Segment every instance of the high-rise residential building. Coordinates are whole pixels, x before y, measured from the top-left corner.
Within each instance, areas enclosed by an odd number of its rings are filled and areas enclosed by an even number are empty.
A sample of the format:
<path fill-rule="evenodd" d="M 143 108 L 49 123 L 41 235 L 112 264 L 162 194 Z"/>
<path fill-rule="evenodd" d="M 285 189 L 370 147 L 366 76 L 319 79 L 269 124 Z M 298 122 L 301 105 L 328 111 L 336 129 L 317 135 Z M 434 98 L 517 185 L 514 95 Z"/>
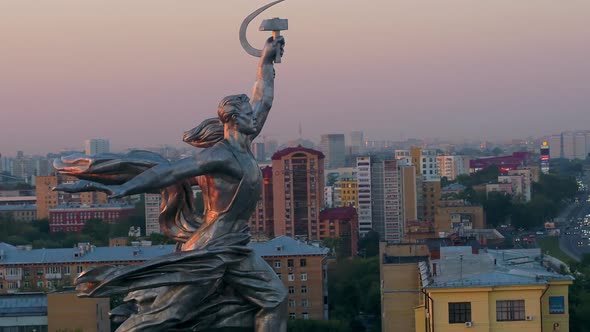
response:
<path fill-rule="evenodd" d="M 562 135 L 560 134 L 558 135 L 551 135 L 549 138 L 548 142 L 550 153 L 550 158 L 553 159 L 563 158 L 563 146 Z"/>
<path fill-rule="evenodd" d="M 266 161 L 265 144 L 262 142 L 255 142 L 253 143 L 252 144 L 252 152 L 257 162 L 262 162 Z"/>
<path fill-rule="evenodd" d="M 588 154 L 587 153 L 587 145 L 586 147 L 587 134 L 583 132 L 577 132 L 574 136 L 574 151 L 573 158 L 571 159 L 576 159 L 585 160 Z"/>
<path fill-rule="evenodd" d="M 403 163 L 403 160 L 398 160 L 400 176 L 400 185 L 401 207 L 401 219 L 404 224 L 403 230 L 405 234 L 406 225 L 410 222 L 418 220 L 417 209 L 417 187 L 415 167 L 408 163 Z"/>
<path fill-rule="evenodd" d="M 383 224 L 384 240 L 388 242 L 400 242 L 403 237 L 404 229 L 404 224 L 402 218 L 401 184 L 402 178 L 396 160 L 385 160 L 383 164 Z"/>
<path fill-rule="evenodd" d="M 371 156 L 364 156 L 362 157 L 357 157 L 356 170 L 357 177 L 358 203 L 357 207 L 359 228 L 359 234 L 362 236 L 371 231 L 373 227 L 372 218 L 372 208 L 371 167 Z"/>
<path fill-rule="evenodd" d="M 159 221 L 161 200 L 161 194 L 144 193 L 145 215 L 145 235 L 148 236 L 154 233 L 161 234 L 161 229 Z"/>
<path fill-rule="evenodd" d="M 261 169 L 263 177 L 263 185 L 261 198 L 258 202 L 255 210 L 250 217 L 250 232 L 254 238 L 270 238 L 274 237 L 274 218 L 273 185 L 273 171 L 272 167 L 268 166 Z"/>
<path fill-rule="evenodd" d="M 419 148 L 412 148 L 410 151 L 412 163 L 416 168 L 417 196 L 417 216 L 420 221 L 433 221 L 438 201 L 440 200 L 441 195 L 440 176 L 437 158 L 435 150 L 427 150 Z"/>
<path fill-rule="evenodd" d="M 549 150 L 551 159 L 557 158 L 576 159 L 585 160 L 588 156 L 590 152 L 590 131 L 574 131 L 572 132 L 563 132 L 560 134 L 550 136 L 548 142 Z"/>
<path fill-rule="evenodd" d="M 340 205 L 337 207 L 358 207 L 358 187 L 357 181 L 355 176 L 351 175 L 341 175 L 337 184 L 340 189 Z"/>
<path fill-rule="evenodd" d="M 550 153 L 551 155 L 549 144 L 547 141 L 544 141 L 540 149 L 540 161 L 541 171 L 544 175 L 549 173 L 550 165 Z"/>
<path fill-rule="evenodd" d="M 436 156 L 437 160 L 438 172 L 441 178 L 445 177 L 449 180 L 455 180 L 458 175 L 469 174 L 469 170 L 468 163 L 465 162 L 466 157 L 458 155 L 444 155 L 442 156 Z"/>
<path fill-rule="evenodd" d="M 293 147 L 278 151 L 272 157 L 272 165 L 273 175 L 272 179 L 273 193 L 273 200 L 274 230 L 275 236 L 282 235 L 313 240 L 318 239 L 320 234 L 319 225 L 319 212 L 324 208 L 324 156 L 322 152 L 301 147 Z"/>
<path fill-rule="evenodd" d="M 349 136 L 350 140 L 348 145 L 349 147 L 349 151 L 351 155 L 357 155 L 364 152 L 364 136 L 362 131 L 352 131 Z"/>
<path fill-rule="evenodd" d="M 85 141 L 85 154 L 88 155 L 94 155 L 104 153 L 109 153 L 110 151 L 110 144 L 109 140 L 103 139 L 89 139 Z"/>
<path fill-rule="evenodd" d="M 0 153 L 0 173 L 5 172 L 11 174 L 12 174 L 12 168 L 13 160 L 14 159 L 3 156 Z"/>
<path fill-rule="evenodd" d="M 344 134 L 329 134 L 321 136 L 320 148 L 325 157 L 325 168 L 328 169 L 340 168 L 345 166 L 345 158 L 346 154 L 345 145 L 345 138 Z"/>
<path fill-rule="evenodd" d="M 392 242 L 400 242 L 404 235 L 406 222 L 416 220 L 417 216 L 417 191 L 415 167 L 411 165 L 407 159 L 400 159 L 390 158 L 382 159 L 374 156 L 357 157 L 357 182 L 359 226 L 359 233 L 364 236 L 368 231 L 373 230 L 379 233 L 381 240 Z"/>
<path fill-rule="evenodd" d="M 571 132 L 565 132 L 567 133 L 562 133 L 563 158 L 569 159 L 573 159 L 574 153 L 575 155 L 574 138 L 574 134 Z"/>

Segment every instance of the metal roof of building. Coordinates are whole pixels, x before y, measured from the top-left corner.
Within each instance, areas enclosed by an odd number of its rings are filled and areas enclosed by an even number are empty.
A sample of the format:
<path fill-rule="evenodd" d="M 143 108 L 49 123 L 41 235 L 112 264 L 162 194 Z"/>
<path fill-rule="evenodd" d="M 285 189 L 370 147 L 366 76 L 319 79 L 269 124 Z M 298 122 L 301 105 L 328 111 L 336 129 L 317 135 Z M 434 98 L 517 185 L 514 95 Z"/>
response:
<path fill-rule="evenodd" d="M 458 183 L 454 183 L 449 185 L 448 185 L 442 188 L 442 191 L 450 191 L 465 190 L 466 188 L 467 187 Z"/>
<path fill-rule="evenodd" d="M 0 205 L 0 212 L 23 211 L 35 211 L 37 210 L 37 206 L 32 204 L 24 204 L 22 205 Z"/>
<path fill-rule="evenodd" d="M 5 251 L 0 261 L 0 265 L 45 264 L 102 262 L 135 261 L 140 262 L 173 252 L 176 245 L 170 245 L 140 246 L 96 247 L 88 245 L 83 245 L 76 248 L 45 249 L 25 250 L 17 250 Z M 249 244 L 258 255 L 263 256 L 294 256 L 325 255 L 329 252 L 328 248 L 317 247 L 285 236 L 281 236 L 266 242 L 253 242 Z"/>
<path fill-rule="evenodd" d="M 302 242 L 290 237 L 284 236 L 280 236 L 265 242 L 253 242 L 249 244 L 259 256 L 293 256 L 316 255 L 327 255 L 330 249 L 328 248 L 319 247 Z"/>
<path fill-rule="evenodd" d="M 17 250 L 17 247 L 14 246 L 3 242 L 0 242 L 0 250 L 8 251 L 8 250 L 12 251 L 13 250 Z"/>
<path fill-rule="evenodd" d="M 34 316 L 47 316 L 47 295 L 43 293 L 17 293 L 19 294 L 0 295 L 0 317 L 11 317 Z"/>

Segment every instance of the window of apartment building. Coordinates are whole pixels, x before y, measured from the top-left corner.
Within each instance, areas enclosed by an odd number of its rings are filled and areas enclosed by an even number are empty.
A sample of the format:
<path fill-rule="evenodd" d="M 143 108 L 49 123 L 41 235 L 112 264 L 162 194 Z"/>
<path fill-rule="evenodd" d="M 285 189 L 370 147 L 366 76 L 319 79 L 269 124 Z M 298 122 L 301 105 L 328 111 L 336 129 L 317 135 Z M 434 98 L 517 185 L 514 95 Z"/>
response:
<path fill-rule="evenodd" d="M 288 288 L 288 292 L 289 294 L 293 294 L 295 293 L 295 289 L 294 286 L 289 286 Z"/>
<path fill-rule="evenodd" d="M 288 276 L 288 281 L 294 281 L 295 279 L 294 275 L 293 273 L 289 273 Z"/>
<path fill-rule="evenodd" d="M 309 307 L 309 304 L 308 299 L 302 299 L 301 304 L 302 307 Z"/>
<path fill-rule="evenodd" d="M 37 287 L 39 288 L 43 288 L 44 286 L 44 285 L 43 281 L 38 281 L 37 283 Z"/>
<path fill-rule="evenodd" d="M 288 259 L 287 264 L 288 262 L 288 267 L 294 267 L 294 260 L 292 259 Z"/>
<path fill-rule="evenodd" d="M 309 314 L 307 312 L 303 312 L 302 314 L 302 318 L 305 320 L 308 320 L 309 318 Z"/>
<path fill-rule="evenodd" d="M 288 306 L 291 308 L 296 306 L 296 303 L 294 299 L 289 299 Z"/>
<path fill-rule="evenodd" d="M 281 273 L 276 273 L 277 276 L 280 280 L 282 278 Z"/>
<path fill-rule="evenodd" d="M 61 268 L 58 266 L 50 266 L 46 267 L 46 273 L 49 274 L 57 274 L 61 273 Z"/>
<path fill-rule="evenodd" d="M 291 312 L 290 314 L 289 312 L 289 319 L 295 319 L 296 318 L 296 314 Z"/>
<path fill-rule="evenodd" d="M 457 303 L 448 303 L 449 320 L 449 324 L 461 323 L 470 322 L 471 320 L 471 302 L 459 302 Z"/>
<path fill-rule="evenodd" d="M 307 273 L 302 273 L 301 276 L 301 281 L 307 281 Z"/>
<path fill-rule="evenodd" d="M 21 275 L 21 269 L 19 268 L 5 268 L 6 272 L 5 274 L 7 277 L 12 276 L 17 276 Z"/>
<path fill-rule="evenodd" d="M 280 268 L 281 266 L 281 261 L 277 260 L 275 260 L 274 263 L 274 267 L 276 268 Z"/>
<path fill-rule="evenodd" d="M 37 275 L 43 275 L 43 269 L 42 267 L 38 267 L 37 270 Z"/>
<path fill-rule="evenodd" d="M 525 320 L 525 300 L 497 300 L 496 303 L 496 321 L 520 321 Z"/>
<path fill-rule="evenodd" d="M 307 291 L 307 287 L 308 286 L 305 285 L 301 286 L 301 293 L 307 293 L 308 289 Z"/>

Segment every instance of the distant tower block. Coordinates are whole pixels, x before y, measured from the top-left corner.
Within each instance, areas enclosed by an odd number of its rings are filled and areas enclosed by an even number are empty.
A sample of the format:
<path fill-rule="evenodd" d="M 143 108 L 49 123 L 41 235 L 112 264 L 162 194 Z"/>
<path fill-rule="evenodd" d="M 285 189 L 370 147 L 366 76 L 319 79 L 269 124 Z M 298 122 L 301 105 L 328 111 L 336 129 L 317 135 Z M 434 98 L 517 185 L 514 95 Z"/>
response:
<path fill-rule="evenodd" d="M 544 141 L 540 149 L 540 155 L 541 161 L 540 159 L 541 170 L 543 174 L 548 174 L 549 172 L 550 166 L 550 152 L 549 143 L 546 141 Z"/>
<path fill-rule="evenodd" d="M 103 139 L 89 139 L 85 141 L 85 154 L 88 155 L 94 155 L 104 153 L 109 153 L 110 151 L 110 144 L 109 140 Z"/>

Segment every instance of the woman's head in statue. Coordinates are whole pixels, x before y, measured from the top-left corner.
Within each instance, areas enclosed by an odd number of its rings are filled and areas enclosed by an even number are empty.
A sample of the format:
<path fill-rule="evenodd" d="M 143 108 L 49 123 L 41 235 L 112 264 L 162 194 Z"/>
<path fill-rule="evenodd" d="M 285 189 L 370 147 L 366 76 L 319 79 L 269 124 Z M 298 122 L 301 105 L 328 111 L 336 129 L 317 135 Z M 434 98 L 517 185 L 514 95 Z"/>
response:
<path fill-rule="evenodd" d="M 224 127 L 228 127 L 233 130 L 236 130 L 244 134 L 249 135 L 256 132 L 256 118 L 249 103 L 249 99 L 245 94 L 235 95 L 224 97 L 218 106 L 218 118 L 210 118 L 203 121 L 196 127 L 184 133 L 183 141 L 198 148 L 205 148 L 210 147 L 224 139 Z"/>
<path fill-rule="evenodd" d="M 248 98 L 245 94 L 241 94 L 239 95 L 234 95 L 223 98 L 219 104 L 218 111 L 218 116 L 221 122 L 227 127 L 238 131 L 244 134 L 249 135 L 256 132 L 256 119 Z"/>

